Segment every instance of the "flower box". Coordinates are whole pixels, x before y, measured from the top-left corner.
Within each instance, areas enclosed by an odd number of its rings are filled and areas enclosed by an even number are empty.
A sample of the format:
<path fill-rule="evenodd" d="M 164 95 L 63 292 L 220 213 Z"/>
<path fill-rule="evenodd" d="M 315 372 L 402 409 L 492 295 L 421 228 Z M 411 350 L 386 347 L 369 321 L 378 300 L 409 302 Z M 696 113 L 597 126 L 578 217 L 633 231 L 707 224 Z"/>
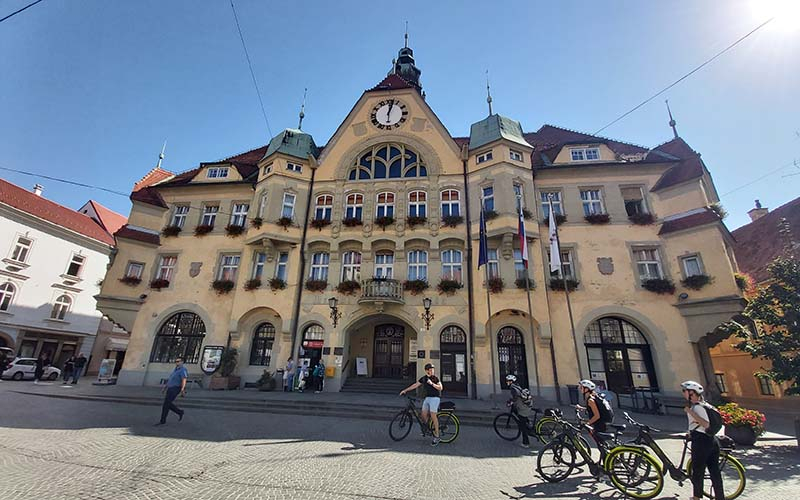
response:
<path fill-rule="evenodd" d="M 310 291 L 315 292 L 319 292 L 324 291 L 327 287 L 329 283 L 325 280 L 318 280 L 310 279 L 305 282 L 305 288 Z"/>
<path fill-rule="evenodd" d="M 464 222 L 463 216 L 459 215 L 448 215 L 443 217 L 442 217 L 441 221 L 443 226 L 445 226 L 453 228 Z"/>
<path fill-rule="evenodd" d="M 647 279 L 642 282 L 642 287 L 647 290 L 655 293 L 662 294 L 675 294 L 675 285 L 671 280 L 662 278 L 655 278 L 653 279 Z"/>
<path fill-rule="evenodd" d="M 549 287 L 553 290 L 561 291 L 565 290 L 564 281 L 562 278 L 551 278 L 549 283 Z M 569 291 L 574 291 L 577 287 L 579 285 L 579 281 L 569 278 L 566 280 L 566 284 Z"/>
<path fill-rule="evenodd" d="M 256 217 L 251 220 L 251 224 L 254 228 L 259 229 L 263 224 L 263 218 L 261 217 Z"/>
<path fill-rule="evenodd" d="M 132 286 L 136 286 L 140 284 L 142 280 L 140 277 L 132 276 L 123 276 L 125 277 L 119 279 L 119 281 L 127 285 Z"/>
<path fill-rule="evenodd" d="M 695 290 L 699 290 L 713 281 L 713 278 L 707 275 L 701 274 L 687 277 L 681 280 L 681 284 L 685 287 Z"/>
<path fill-rule="evenodd" d="M 292 225 L 292 218 L 283 216 L 285 217 L 280 217 L 276 222 L 276 224 L 282 227 L 283 227 L 285 231 L 288 227 Z"/>
<path fill-rule="evenodd" d="M 170 285 L 170 281 L 165 279 L 154 279 L 150 282 L 149 287 L 152 289 L 159 290 L 167 287 Z"/>
<path fill-rule="evenodd" d="M 752 287 L 752 279 L 747 274 L 739 273 L 735 273 L 734 278 L 737 286 L 740 290 L 744 292 L 750 290 Z"/>
<path fill-rule="evenodd" d="M 261 287 L 262 283 L 261 279 L 257 278 L 256 278 L 248 280 L 245 284 L 244 287 L 245 290 L 250 291 L 257 289 Z"/>
<path fill-rule="evenodd" d="M 244 233 L 246 228 L 242 225 L 227 225 L 225 228 L 227 235 L 233 237 L 238 236 Z"/>
<path fill-rule="evenodd" d="M 628 216 L 629 221 L 637 225 L 650 225 L 654 223 L 655 219 L 653 215 L 649 213 L 639 213 Z"/>
<path fill-rule="evenodd" d="M 766 417 L 761 412 L 744 408 L 736 403 L 728 403 L 717 407 L 725 426 L 725 435 L 731 438 L 739 444 L 748 445 L 754 444 L 757 438 L 765 432 L 765 427 Z"/>
<path fill-rule="evenodd" d="M 610 222 L 610 216 L 605 213 L 600 214 L 594 214 L 586 215 L 584 218 L 585 221 L 591 224 L 606 224 Z"/>
<path fill-rule="evenodd" d="M 226 294 L 232 291 L 235 287 L 235 283 L 231 280 L 216 280 L 212 282 L 212 288 L 219 294 Z"/>
<path fill-rule="evenodd" d="M 567 222 L 567 216 L 562 214 L 555 214 L 554 217 L 557 226 L 559 226 Z M 545 225 L 549 226 L 549 216 L 545 217 L 543 221 Z"/>
<path fill-rule="evenodd" d="M 166 237 L 174 237 L 178 235 L 182 230 L 182 228 L 178 226 L 174 225 L 168 225 L 170 226 L 165 226 L 162 230 L 162 235 Z"/>
<path fill-rule="evenodd" d="M 535 283 L 533 279 L 528 277 L 529 278 L 519 278 L 515 280 L 515 284 L 517 288 L 531 290 L 535 289 Z"/>
<path fill-rule="evenodd" d="M 533 218 L 533 214 L 529 209 L 525 208 L 522 209 L 523 218 L 526 220 L 532 220 Z"/>
<path fill-rule="evenodd" d="M 320 230 L 330 225 L 331 221 L 326 218 L 322 218 L 324 219 L 313 219 L 310 223 L 311 226 L 316 229 Z"/>
<path fill-rule="evenodd" d="M 485 210 L 484 212 L 484 216 L 487 221 L 490 220 L 497 218 L 499 215 L 498 211 L 493 210 Z"/>
<path fill-rule="evenodd" d="M 269 285 L 271 290 L 274 291 L 286 289 L 287 285 L 286 281 L 282 279 L 277 277 L 274 277 L 269 280 Z"/>
<path fill-rule="evenodd" d="M 395 219 L 391 216 L 381 216 L 383 217 L 378 217 L 374 220 L 375 224 L 379 226 L 384 230 L 388 226 L 394 223 Z"/>
<path fill-rule="evenodd" d="M 355 280 L 346 280 L 341 282 L 340 282 L 336 289 L 337 292 L 347 295 L 353 295 L 362 288 L 359 282 Z"/>
<path fill-rule="evenodd" d="M 437 287 L 438 291 L 442 294 L 446 294 L 451 295 L 455 293 L 459 289 L 463 288 L 463 284 L 458 281 L 449 279 L 441 279 Z"/>
<path fill-rule="evenodd" d="M 342 224 L 346 226 L 347 227 L 354 227 L 359 226 L 363 224 L 363 222 L 360 218 L 352 217 L 347 217 L 342 220 Z"/>
<path fill-rule="evenodd" d="M 425 216 L 408 216 L 406 219 L 406 224 L 411 228 L 412 228 L 418 225 L 422 225 L 426 223 L 427 219 Z"/>
<path fill-rule="evenodd" d="M 491 293 L 497 294 L 502 292 L 504 288 L 504 282 L 501 278 L 497 277 L 493 277 L 488 279 L 485 284 Z"/>
<path fill-rule="evenodd" d="M 201 236 L 209 233 L 214 229 L 214 225 L 201 224 L 197 226 L 196 225 L 194 232 L 195 236 Z"/>
<path fill-rule="evenodd" d="M 429 284 L 426 280 L 418 279 L 413 280 L 406 280 L 404 283 L 404 290 L 407 291 L 413 295 L 417 295 L 423 292 L 429 288 Z"/>

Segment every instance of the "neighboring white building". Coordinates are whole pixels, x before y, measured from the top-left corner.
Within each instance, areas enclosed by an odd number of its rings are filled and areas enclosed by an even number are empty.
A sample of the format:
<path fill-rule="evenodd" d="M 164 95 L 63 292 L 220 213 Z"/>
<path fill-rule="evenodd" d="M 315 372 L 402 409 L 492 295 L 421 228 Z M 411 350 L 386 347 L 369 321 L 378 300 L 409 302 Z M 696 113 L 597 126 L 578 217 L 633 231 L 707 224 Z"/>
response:
<path fill-rule="evenodd" d="M 32 193 L 0 178 L 0 346 L 12 347 L 21 357 L 34 357 L 46 351 L 59 367 L 70 354 L 81 352 L 90 357 L 102 315 L 96 308 L 95 295 L 99 292 L 114 246 L 113 232 L 121 219 L 123 224 L 125 218 L 91 201 L 78 212 L 41 197 L 41 187 L 37 185 Z"/>

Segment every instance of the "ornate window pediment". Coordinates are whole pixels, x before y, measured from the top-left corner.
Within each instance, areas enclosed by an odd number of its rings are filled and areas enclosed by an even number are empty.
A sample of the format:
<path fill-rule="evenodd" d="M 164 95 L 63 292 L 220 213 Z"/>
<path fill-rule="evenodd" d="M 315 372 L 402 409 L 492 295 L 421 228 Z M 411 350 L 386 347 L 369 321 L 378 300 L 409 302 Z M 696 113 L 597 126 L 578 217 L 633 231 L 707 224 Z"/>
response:
<path fill-rule="evenodd" d="M 368 180 L 383 179 L 427 177 L 427 169 L 421 157 L 413 150 L 401 144 L 391 143 L 384 143 L 373 147 L 361 153 L 358 157 L 355 164 L 349 171 L 348 180 Z"/>

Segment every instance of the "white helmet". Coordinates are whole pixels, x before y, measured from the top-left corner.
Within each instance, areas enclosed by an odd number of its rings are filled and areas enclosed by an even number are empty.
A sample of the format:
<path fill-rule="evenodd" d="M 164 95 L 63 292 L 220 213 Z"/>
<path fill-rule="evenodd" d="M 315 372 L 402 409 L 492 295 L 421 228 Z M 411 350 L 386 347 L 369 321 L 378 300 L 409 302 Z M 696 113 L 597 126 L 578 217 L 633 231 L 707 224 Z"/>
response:
<path fill-rule="evenodd" d="M 579 385 L 589 390 L 594 391 L 596 388 L 596 384 L 590 380 L 584 379 L 579 382 Z"/>
<path fill-rule="evenodd" d="M 703 393 L 704 389 L 702 385 L 697 382 L 690 380 L 681 383 L 681 388 L 685 390 L 690 390 L 695 391 L 698 395 Z"/>
<path fill-rule="evenodd" d="M 505 378 L 506 381 L 509 382 L 516 382 L 517 378 L 516 376 L 512 374 L 508 374 Z"/>

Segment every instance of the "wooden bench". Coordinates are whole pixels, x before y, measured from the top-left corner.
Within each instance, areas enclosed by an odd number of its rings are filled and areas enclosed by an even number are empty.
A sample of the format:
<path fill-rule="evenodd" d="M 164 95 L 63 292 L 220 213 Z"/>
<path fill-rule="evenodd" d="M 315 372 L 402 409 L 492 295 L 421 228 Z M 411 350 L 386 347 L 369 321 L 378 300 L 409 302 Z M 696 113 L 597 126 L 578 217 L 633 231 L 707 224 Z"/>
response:
<path fill-rule="evenodd" d="M 203 388 L 202 382 L 204 377 L 201 375 L 191 375 L 187 378 L 186 387 L 187 391 L 191 385 L 194 384 L 199 388 Z M 160 386 L 165 386 L 169 378 L 160 378 Z"/>

